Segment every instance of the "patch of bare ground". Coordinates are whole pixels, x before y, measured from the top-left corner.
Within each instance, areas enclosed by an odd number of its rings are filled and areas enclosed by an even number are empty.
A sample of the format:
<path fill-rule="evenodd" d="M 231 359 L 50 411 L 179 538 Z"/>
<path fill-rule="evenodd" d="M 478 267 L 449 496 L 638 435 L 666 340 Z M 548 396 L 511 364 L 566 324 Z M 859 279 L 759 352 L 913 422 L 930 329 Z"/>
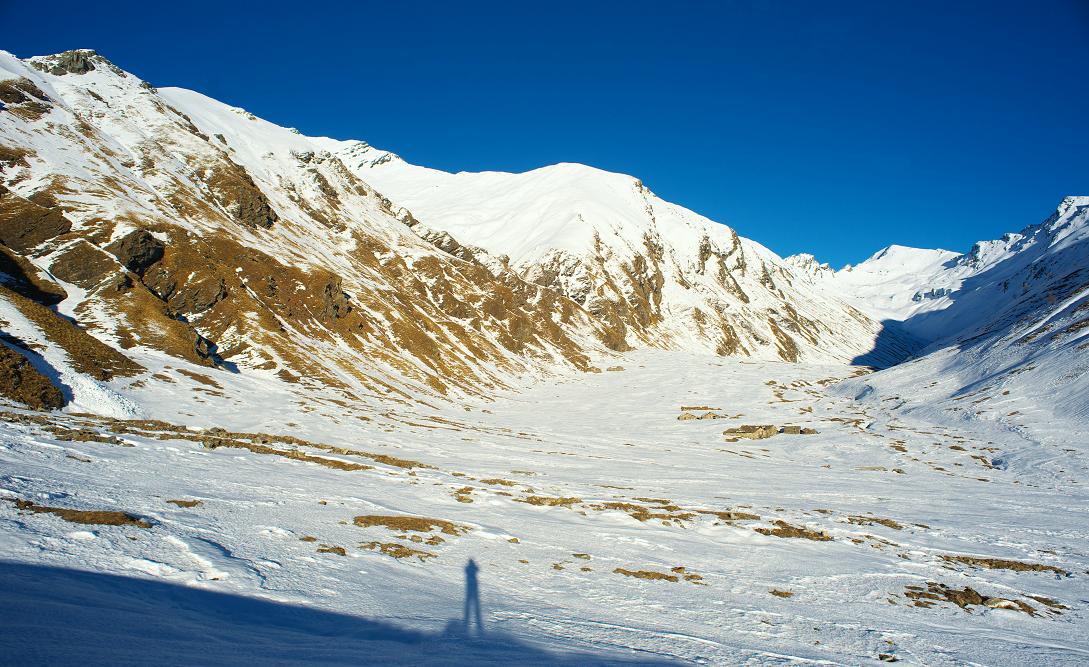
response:
<path fill-rule="evenodd" d="M 182 368 L 176 368 L 177 372 L 185 376 L 202 384 L 218 389 L 222 389 L 222 386 L 212 378 L 207 375 Z"/>
<path fill-rule="evenodd" d="M 692 572 L 687 571 L 686 566 L 678 566 L 671 568 L 671 572 L 681 577 L 686 581 L 699 585 L 707 585 L 702 583 L 703 577 L 702 575 Z"/>
<path fill-rule="evenodd" d="M 531 495 L 521 499 L 516 499 L 516 502 L 521 502 L 533 505 L 555 507 L 553 506 L 569 507 L 582 502 L 581 498 L 573 497 L 556 497 Z"/>
<path fill-rule="evenodd" d="M 1025 596 L 1036 601 L 1048 607 L 1057 613 L 1060 611 L 1069 609 L 1069 607 L 1053 599 L 1044 596 L 1034 595 Z"/>
<path fill-rule="evenodd" d="M 788 590 L 772 589 L 769 592 L 771 595 L 782 598 L 788 598 L 793 597 L 794 593 Z"/>
<path fill-rule="evenodd" d="M 587 506 L 591 509 L 598 511 L 612 510 L 625 512 L 637 520 L 643 522 L 653 519 L 657 519 L 666 522 L 691 520 L 697 514 L 693 512 L 678 512 L 681 508 L 674 505 L 664 505 L 656 507 L 648 507 L 634 503 L 619 501 L 608 501 Z"/>
<path fill-rule="evenodd" d="M 621 574 L 625 576 L 641 579 L 650 580 L 659 580 L 677 583 L 680 579 L 677 575 L 648 570 L 630 570 L 618 567 L 613 570 L 614 573 Z"/>
<path fill-rule="evenodd" d="M 891 519 L 871 516 L 852 515 L 848 517 L 848 523 L 855 525 L 870 525 L 879 524 L 895 530 L 902 530 L 903 525 Z"/>
<path fill-rule="evenodd" d="M 459 502 L 464 503 L 473 503 L 472 493 L 474 489 L 470 486 L 466 486 L 455 490 L 453 494 L 454 498 Z"/>
<path fill-rule="evenodd" d="M 94 442 L 118 445 L 126 447 L 132 447 L 132 445 L 123 442 L 117 437 L 86 428 L 67 428 L 58 425 L 48 424 L 43 428 L 53 435 L 55 439 L 59 441 L 70 442 L 76 441 L 81 442 Z"/>
<path fill-rule="evenodd" d="M 299 461 L 321 465 L 329 468 L 346 471 L 357 471 L 374 469 L 370 465 L 348 462 L 311 455 L 298 450 L 284 450 L 247 442 L 217 438 L 200 438 L 199 440 L 203 446 L 209 449 L 224 447 L 245 449 L 255 453 L 273 455 Z"/>
<path fill-rule="evenodd" d="M 479 480 L 482 484 L 496 485 L 512 487 L 517 485 L 517 482 L 512 481 L 498 478 L 491 478 L 487 479 L 483 479 Z"/>
<path fill-rule="evenodd" d="M 694 511 L 701 514 L 716 516 L 719 519 L 726 522 L 743 521 L 759 520 L 760 516 L 755 514 L 741 511 L 733 510 L 720 511 L 716 510 L 700 510 L 698 509 Z"/>
<path fill-rule="evenodd" d="M 410 547 L 396 543 L 384 543 L 373 541 L 359 545 L 361 549 L 376 550 L 388 556 L 399 559 L 410 558 L 415 556 L 422 562 L 430 558 L 435 558 L 436 554 L 421 550 L 414 549 Z"/>
<path fill-rule="evenodd" d="M 1037 609 L 1022 600 L 988 596 L 984 596 L 970 587 L 958 589 L 936 582 L 927 582 L 926 587 L 911 585 L 906 586 L 904 596 L 913 601 L 914 606 L 928 608 L 940 602 L 951 602 L 967 612 L 971 612 L 970 607 L 979 606 L 998 609 L 1006 609 L 1023 612 L 1031 616 L 1037 616 Z"/>
<path fill-rule="evenodd" d="M 445 520 L 421 517 L 385 515 L 363 515 L 354 517 L 353 521 L 356 526 L 363 527 L 381 526 L 394 531 L 401 531 L 430 532 L 437 529 L 446 534 L 455 536 L 468 532 L 469 528 Z"/>
<path fill-rule="evenodd" d="M 166 501 L 166 502 L 182 508 L 191 508 L 203 505 L 203 501 L 195 499 L 171 499 Z"/>
<path fill-rule="evenodd" d="M 39 505 L 27 500 L 15 499 L 14 503 L 18 509 L 35 513 L 45 513 L 52 514 L 68 522 L 82 524 L 120 526 L 134 526 L 146 529 L 151 527 L 151 523 L 139 517 L 125 512 L 105 510 L 82 510 Z"/>
<path fill-rule="evenodd" d="M 329 553 L 347 557 L 347 553 L 344 547 L 333 545 L 321 544 L 317 549 L 317 553 Z"/>
<path fill-rule="evenodd" d="M 813 530 L 802 526 L 793 525 L 781 520 L 776 520 L 774 523 L 775 528 L 763 527 L 754 528 L 755 531 L 765 535 L 783 538 L 796 538 L 807 539 L 815 541 L 831 541 L 833 538 L 825 532 Z"/>
<path fill-rule="evenodd" d="M 63 394 L 46 376 L 41 373 L 21 354 L 0 343 L 0 395 L 15 401 L 35 410 L 49 410 L 61 408 L 66 403 Z"/>
<path fill-rule="evenodd" d="M 1017 571 L 1049 571 L 1064 576 L 1069 576 L 1069 572 L 1055 566 L 1021 561 L 964 555 L 941 554 L 940 558 L 945 561 L 959 563 L 991 569 L 999 569 Z"/>

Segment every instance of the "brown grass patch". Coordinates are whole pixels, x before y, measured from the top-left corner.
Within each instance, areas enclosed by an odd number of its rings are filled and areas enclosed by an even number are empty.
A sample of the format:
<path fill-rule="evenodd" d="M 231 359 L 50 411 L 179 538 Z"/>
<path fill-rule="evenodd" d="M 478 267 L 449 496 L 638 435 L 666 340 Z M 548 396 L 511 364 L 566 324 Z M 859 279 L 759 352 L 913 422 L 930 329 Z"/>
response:
<path fill-rule="evenodd" d="M 1048 571 L 1065 576 L 1070 575 L 1068 571 L 1054 566 L 1013 560 L 960 555 L 943 554 L 939 557 L 948 562 L 956 562 L 988 569 L 997 569 L 1017 571 Z"/>
<path fill-rule="evenodd" d="M 361 543 L 360 548 L 371 550 L 377 550 L 385 555 L 400 559 L 409 558 L 415 556 L 422 562 L 429 558 L 435 558 L 437 554 L 411 548 L 397 543 L 384 543 L 374 541 L 362 544 Z"/>
<path fill-rule="evenodd" d="M 311 455 L 297 450 L 283 450 L 257 444 L 222 438 L 206 437 L 204 438 L 195 438 L 206 448 L 213 449 L 225 447 L 245 449 L 255 453 L 273 455 L 309 463 L 313 463 L 334 469 L 346 471 L 357 471 L 373 469 L 373 466 L 348 462 Z"/>
<path fill-rule="evenodd" d="M 218 389 L 224 388 L 212 378 L 201 373 L 195 372 L 182 368 L 177 368 L 176 371 L 181 374 L 202 384 Z"/>
<path fill-rule="evenodd" d="M 197 507 L 203 505 L 203 501 L 194 499 L 193 500 L 175 499 L 171 499 L 166 501 L 168 503 L 173 504 L 179 507 L 184 508 L 190 508 Z"/>
<path fill-rule="evenodd" d="M 115 376 L 126 377 L 138 374 L 146 369 L 119 352 L 108 346 L 48 308 L 0 285 L 0 294 L 15 305 L 23 315 L 33 322 L 49 340 L 64 349 L 75 370 L 103 381 L 110 380 Z"/>
<path fill-rule="evenodd" d="M 870 525 L 879 524 L 897 530 L 902 530 L 903 525 L 891 519 L 878 517 L 868 516 L 853 515 L 848 517 L 848 523 L 855 525 Z"/>
<path fill-rule="evenodd" d="M 641 579 L 650 580 L 662 580 L 672 582 L 679 582 L 679 576 L 648 570 L 630 570 L 622 568 L 617 568 L 612 571 L 625 576 Z"/>
<path fill-rule="evenodd" d="M 353 521 L 356 526 L 363 527 L 381 526 L 394 531 L 401 531 L 430 532 L 438 528 L 442 533 L 455 536 L 468 532 L 469 528 L 446 520 L 408 516 L 376 515 L 363 515 L 354 517 Z"/>
<path fill-rule="evenodd" d="M 469 486 L 465 486 L 454 491 L 453 496 L 458 502 L 465 503 L 472 503 L 474 502 L 471 496 L 474 488 Z"/>
<path fill-rule="evenodd" d="M 48 410 L 62 408 L 66 401 L 61 391 L 45 376 L 35 369 L 31 363 L 19 353 L 0 343 L 0 395 L 20 403 L 34 410 Z"/>
<path fill-rule="evenodd" d="M 82 510 L 38 505 L 30 501 L 16 499 L 14 503 L 18 509 L 38 513 L 47 513 L 55 515 L 68 522 L 82 524 L 121 526 L 134 526 L 146 529 L 151 527 L 150 523 L 144 519 L 125 512 L 104 510 Z"/>
<path fill-rule="evenodd" d="M 793 525 L 781 520 L 774 521 L 775 528 L 761 527 L 754 528 L 755 531 L 765 535 L 783 538 L 796 538 L 807 539 L 815 541 L 831 541 L 833 538 L 825 532 L 812 530 L 805 527 Z"/>
<path fill-rule="evenodd" d="M 724 511 L 710 510 L 695 510 L 698 514 L 712 515 L 723 521 L 731 522 L 738 521 L 758 520 L 762 517 L 758 515 L 746 512 L 733 510 Z"/>
<path fill-rule="evenodd" d="M 322 544 L 317 548 L 317 553 L 329 553 L 336 554 L 342 556 L 347 556 L 347 553 L 344 547 L 332 545 Z"/>
<path fill-rule="evenodd" d="M 576 497 L 552 497 L 532 495 L 522 499 L 517 499 L 517 502 L 521 502 L 533 505 L 542 506 L 555 506 L 570 507 L 575 504 L 582 503 L 581 499 Z"/>

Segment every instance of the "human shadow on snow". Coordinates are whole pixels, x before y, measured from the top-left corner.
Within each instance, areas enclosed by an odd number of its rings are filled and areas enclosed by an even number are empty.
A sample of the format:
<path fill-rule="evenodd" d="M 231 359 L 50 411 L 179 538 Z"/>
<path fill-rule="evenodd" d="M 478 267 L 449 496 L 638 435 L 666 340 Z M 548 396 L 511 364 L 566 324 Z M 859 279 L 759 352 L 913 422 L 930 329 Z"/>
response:
<path fill-rule="evenodd" d="M 10 664 L 151 665 L 347 665 L 382 664 L 441 665 L 594 665 L 623 666 L 676 664 L 659 659 L 643 660 L 624 654 L 553 651 L 500 632 L 481 632 L 478 588 L 466 590 L 466 619 L 452 619 L 442 632 L 428 632 L 401 627 L 397 623 L 145 579 L 0 560 L 0 662 Z M 477 633 L 469 633 L 470 597 L 475 598 Z M 477 586 L 474 571 L 470 586 Z"/>

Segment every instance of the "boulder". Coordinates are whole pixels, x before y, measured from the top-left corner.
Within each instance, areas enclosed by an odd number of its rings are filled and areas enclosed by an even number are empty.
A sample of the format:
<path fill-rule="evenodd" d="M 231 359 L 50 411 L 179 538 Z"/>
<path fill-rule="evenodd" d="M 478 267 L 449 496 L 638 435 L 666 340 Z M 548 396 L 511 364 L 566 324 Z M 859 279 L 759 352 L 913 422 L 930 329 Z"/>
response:
<path fill-rule="evenodd" d="M 133 231 L 106 248 L 127 268 L 137 275 L 143 276 L 144 272 L 163 257 L 165 250 L 164 243 L 147 231 L 142 229 Z"/>

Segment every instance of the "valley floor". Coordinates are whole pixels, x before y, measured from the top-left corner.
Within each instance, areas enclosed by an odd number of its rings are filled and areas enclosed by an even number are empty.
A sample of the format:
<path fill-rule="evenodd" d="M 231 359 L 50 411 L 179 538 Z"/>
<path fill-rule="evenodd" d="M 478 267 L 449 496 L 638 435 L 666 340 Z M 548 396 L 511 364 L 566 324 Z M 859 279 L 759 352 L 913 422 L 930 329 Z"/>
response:
<path fill-rule="evenodd" d="M 114 389 L 164 421 L 34 413 L 6 407 L 0 427 L 0 661 L 12 664 L 633 664 L 1084 664 L 1089 661 L 1089 514 L 1086 447 L 1033 422 L 1031 402 L 999 393 L 973 414 L 951 407 L 917 405 L 909 382 L 900 394 L 867 391 L 855 368 L 743 361 L 657 352 L 625 356 L 622 370 L 568 376 L 467 405 L 363 406 L 317 395 L 305 400 L 252 378 L 215 373 L 218 389 L 166 365 L 156 371 L 172 378 L 171 401 L 157 405 L 137 387 Z M 484 635 L 462 624 L 468 559 L 477 563 Z M 811 427 L 817 434 L 782 433 L 758 440 L 728 438 L 722 431 L 742 424 Z M 682 412 L 722 418 L 680 420 Z"/>

